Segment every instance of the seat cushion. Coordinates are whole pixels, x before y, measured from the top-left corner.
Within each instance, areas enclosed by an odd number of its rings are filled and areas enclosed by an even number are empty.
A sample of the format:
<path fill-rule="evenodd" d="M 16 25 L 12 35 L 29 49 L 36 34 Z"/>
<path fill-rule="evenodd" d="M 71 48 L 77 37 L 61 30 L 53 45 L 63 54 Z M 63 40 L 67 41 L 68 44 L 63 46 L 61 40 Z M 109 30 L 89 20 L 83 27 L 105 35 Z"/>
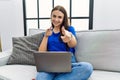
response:
<path fill-rule="evenodd" d="M 9 58 L 9 57 L 11 54 L 11 50 L 6 51 L 0 52 L 0 66 L 2 66 L 6 64 L 7 64 L 7 62 Z"/>
<path fill-rule="evenodd" d="M 102 71 L 98 70 L 94 70 L 92 75 L 91 76 L 89 80 L 119 80 L 120 78 L 120 73 L 116 72 Z"/>
<path fill-rule="evenodd" d="M 4 65 L 6 66 L 1 66 L 0 69 L 0 78 L 3 77 L 5 77 L 11 80 L 31 80 L 36 77 L 36 72 L 37 74 L 36 67 L 35 66 L 25 65 Z M 6 79 L 5 78 L 5 80 L 6 80 Z"/>
<path fill-rule="evenodd" d="M 36 77 L 37 71 L 36 72 L 36 67 L 35 66 L 23 65 L 4 65 L 6 66 L 1 66 L 0 69 L 0 79 L 4 77 L 5 77 L 11 80 L 31 80 Z M 93 73 L 89 79 L 90 80 L 116 80 L 120 79 L 120 73 L 116 72 L 102 71 L 98 70 L 94 70 Z"/>

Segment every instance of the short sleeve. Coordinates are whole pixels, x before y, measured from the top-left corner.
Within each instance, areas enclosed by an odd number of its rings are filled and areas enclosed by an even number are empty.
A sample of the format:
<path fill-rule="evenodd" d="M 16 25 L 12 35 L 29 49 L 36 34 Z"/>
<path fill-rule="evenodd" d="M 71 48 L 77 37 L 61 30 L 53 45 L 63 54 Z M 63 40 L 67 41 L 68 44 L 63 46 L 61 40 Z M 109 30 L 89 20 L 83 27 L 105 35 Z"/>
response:
<path fill-rule="evenodd" d="M 76 34 L 75 30 L 73 26 L 69 26 L 68 31 L 69 31 L 74 35 L 76 36 Z"/>

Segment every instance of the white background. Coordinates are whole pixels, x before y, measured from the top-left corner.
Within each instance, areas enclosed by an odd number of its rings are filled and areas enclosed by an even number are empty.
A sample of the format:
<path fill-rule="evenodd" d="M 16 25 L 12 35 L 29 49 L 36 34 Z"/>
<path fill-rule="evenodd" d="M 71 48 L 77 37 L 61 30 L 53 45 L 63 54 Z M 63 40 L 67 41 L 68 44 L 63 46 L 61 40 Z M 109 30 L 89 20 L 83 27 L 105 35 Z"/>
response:
<path fill-rule="evenodd" d="M 23 19 L 22 0 L 0 0 L 0 31 L 2 42 L 2 47 L 3 51 L 11 48 L 12 46 L 12 37 L 19 36 L 23 36 L 24 34 Z"/>
<path fill-rule="evenodd" d="M 93 29 L 96 30 L 105 30 L 108 29 L 106 30 L 111 29 L 120 29 L 120 0 L 94 0 L 94 14 L 93 25 Z"/>
<path fill-rule="evenodd" d="M 3 51 L 8 50 L 6 49 L 11 49 L 12 47 L 12 37 L 21 36 L 25 35 L 24 34 L 23 17 L 23 7 L 22 0 L 0 0 L 0 32 L 2 39 L 2 45 Z M 94 0 L 94 11 L 93 28 L 94 30 L 115 29 L 120 29 L 120 0 Z"/>

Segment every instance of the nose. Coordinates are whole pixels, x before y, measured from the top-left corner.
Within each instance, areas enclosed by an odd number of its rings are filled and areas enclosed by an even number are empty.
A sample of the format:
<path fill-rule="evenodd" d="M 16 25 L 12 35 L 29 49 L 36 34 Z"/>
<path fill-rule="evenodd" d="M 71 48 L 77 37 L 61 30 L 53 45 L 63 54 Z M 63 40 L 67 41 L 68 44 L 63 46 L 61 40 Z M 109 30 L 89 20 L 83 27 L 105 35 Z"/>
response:
<path fill-rule="evenodd" d="M 56 18 L 55 17 L 55 21 L 58 21 L 60 19 Z"/>

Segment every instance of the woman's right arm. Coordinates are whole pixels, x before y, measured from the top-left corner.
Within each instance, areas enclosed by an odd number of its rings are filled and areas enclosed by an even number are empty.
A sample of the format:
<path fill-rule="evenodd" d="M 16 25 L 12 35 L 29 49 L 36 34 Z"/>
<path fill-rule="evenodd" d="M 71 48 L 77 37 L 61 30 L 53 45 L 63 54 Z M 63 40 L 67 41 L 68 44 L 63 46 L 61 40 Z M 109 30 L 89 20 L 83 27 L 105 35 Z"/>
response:
<path fill-rule="evenodd" d="M 50 27 L 49 29 L 47 29 L 42 41 L 39 47 L 38 51 L 47 51 L 47 46 L 48 38 L 52 33 L 52 31 Z"/>
<path fill-rule="evenodd" d="M 44 36 L 42 41 L 39 47 L 39 50 L 37 51 L 47 51 L 47 45 L 48 37 L 46 36 Z"/>

